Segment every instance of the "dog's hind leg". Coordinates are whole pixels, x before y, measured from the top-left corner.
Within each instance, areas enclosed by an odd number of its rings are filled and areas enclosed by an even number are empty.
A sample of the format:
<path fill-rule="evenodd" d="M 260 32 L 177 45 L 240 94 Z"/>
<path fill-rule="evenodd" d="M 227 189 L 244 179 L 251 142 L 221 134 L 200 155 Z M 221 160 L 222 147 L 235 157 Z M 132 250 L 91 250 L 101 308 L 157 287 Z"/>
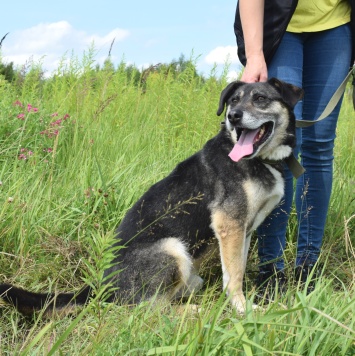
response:
<path fill-rule="evenodd" d="M 168 237 L 159 240 L 153 243 L 139 243 L 123 251 L 111 268 L 104 273 L 108 276 L 120 268 L 119 272 L 112 281 L 112 284 L 115 289 L 115 298 L 119 304 L 137 304 L 145 300 L 149 300 L 157 297 L 172 300 L 183 288 L 190 292 L 199 288 L 202 280 L 194 274 L 193 269 L 192 259 L 185 244 L 178 238 Z"/>
<path fill-rule="evenodd" d="M 201 277 L 198 276 L 194 269 L 191 256 L 188 252 L 187 247 L 177 238 L 167 238 L 162 241 L 161 246 L 162 250 L 175 259 L 179 273 L 179 281 L 172 292 L 171 297 L 177 299 L 182 297 L 186 297 L 199 290 L 202 288 L 203 281 Z"/>
<path fill-rule="evenodd" d="M 212 226 L 219 242 L 220 253 L 223 273 L 223 286 L 227 293 L 231 297 L 231 302 L 235 307 L 239 313 L 244 313 L 246 301 L 242 289 L 246 263 L 246 256 L 249 243 L 246 238 L 245 228 L 239 224 L 236 220 L 232 219 L 229 215 L 222 210 L 218 210 L 212 213 Z"/>

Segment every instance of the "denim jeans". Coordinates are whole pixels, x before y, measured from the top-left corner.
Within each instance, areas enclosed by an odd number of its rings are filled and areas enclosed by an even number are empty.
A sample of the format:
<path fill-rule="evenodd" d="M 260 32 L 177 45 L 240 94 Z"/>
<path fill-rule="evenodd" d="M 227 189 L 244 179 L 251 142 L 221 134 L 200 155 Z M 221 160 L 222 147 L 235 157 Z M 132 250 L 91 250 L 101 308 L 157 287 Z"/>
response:
<path fill-rule="evenodd" d="M 322 121 L 310 127 L 297 129 L 297 146 L 295 151 L 297 157 L 300 153 L 301 163 L 307 171 L 297 181 L 295 185 L 295 194 L 292 174 L 285 166 L 285 194 L 279 206 L 275 209 L 258 229 L 258 249 L 261 271 L 266 263 L 274 262 L 277 269 L 284 269 L 283 253 L 286 242 L 286 229 L 294 197 L 298 222 L 297 250 L 296 265 L 316 262 L 320 253 L 332 187 L 333 165 L 333 150 L 337 124 L 341 103 L 339 102 L 331 114 Z M 329 30 L 311 33 L 290 33 L 286 32 L 277 51 L 268 68 L 269 78 L 274 77 L 303 88 L 305 92 L 304 98 L 295 106 L 295 114 L 297 119 L 314 120 L 318 118 L 334 93 L 346 76 L 350 68 L 352 42 L 350 26 L 346 24 Z"/>

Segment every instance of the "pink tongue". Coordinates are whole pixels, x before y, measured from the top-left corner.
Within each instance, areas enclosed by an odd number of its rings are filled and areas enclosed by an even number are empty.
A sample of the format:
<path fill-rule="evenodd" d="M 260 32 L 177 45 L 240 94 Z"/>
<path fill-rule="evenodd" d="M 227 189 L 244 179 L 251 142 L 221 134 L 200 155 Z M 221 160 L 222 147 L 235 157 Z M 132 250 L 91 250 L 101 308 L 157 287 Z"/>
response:
<path fill-rule="evenodd" d="M 259 131 L 259 129 L 254 129 L 256 130 L 243 130 L 240 137 L 238 141 L 234 146 L 232 150 L 229 154 L 229 156 L 233 161 L 237 162 L 243 157 L 252 153 L 253 153 L 253 143 L 255 138 Z"/>

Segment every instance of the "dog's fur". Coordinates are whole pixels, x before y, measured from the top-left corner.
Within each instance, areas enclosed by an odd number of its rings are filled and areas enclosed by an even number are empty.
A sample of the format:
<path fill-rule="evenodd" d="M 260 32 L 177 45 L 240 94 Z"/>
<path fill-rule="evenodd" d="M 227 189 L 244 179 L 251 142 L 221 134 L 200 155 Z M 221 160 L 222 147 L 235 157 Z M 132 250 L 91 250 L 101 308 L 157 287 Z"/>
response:
<path fill-rule="evenodd" d="M 117 245 L 125 246 L 117 252 L 111 267 L 104 272 L 115 288 L 107 300 L 122 303 L 136 303 L 152 297 L 158 292 L 173 299 L 200 289 L 203 281 L 197 274 L 197 263 L 210 254 L 209 246 L 215 242 L 219 249 L 223 275 L 223 285 L 237 311 L 243 313 L 246 301 L 242 291 L 242 286 L 251 234 L 279 202 L 284 192 L 284 183 L 282 169 L 283 160 L 290 156 L 295 143 L 295 118 L 292 110 L 304 93 L 301 89 L 273 78 L 265 83 L 254 83 L 232 82 L 221 93 L 217 114 L 221 115 L 226 107 L 225 120 L 219 133 L 205 144 L 203 149 L 179 164 L 168 176 L 152 186 L 130 209 L 117 229 Z M 76 295 L 72 293 L 50 294 L 32 293 L 4 283 L 0 287 L 0 297 L 26 315 L 46 306 L 47 310 L 60 309 L 71 305 L 87 303 L 92 288 L 86 287 Z M 243 131 L 248 132 L 264 127 L 254 140 L 253 152 L 236 163 L 228 156 Z"/>

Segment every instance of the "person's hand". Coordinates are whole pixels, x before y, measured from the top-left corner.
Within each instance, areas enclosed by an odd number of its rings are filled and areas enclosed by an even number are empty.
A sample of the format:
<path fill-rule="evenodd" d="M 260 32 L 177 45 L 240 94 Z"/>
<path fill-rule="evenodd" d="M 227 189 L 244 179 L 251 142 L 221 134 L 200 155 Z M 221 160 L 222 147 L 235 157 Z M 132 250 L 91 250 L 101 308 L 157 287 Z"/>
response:
<path fill-rule="evenodd" d="M 268 77 L 267 68 L 263 53 L 256 55 L 248 56 L 246 65 L 242 75 L 241 80 L 242 81 L 249 83 L 258 82 L 263 82 L 267 81 Z"/>

